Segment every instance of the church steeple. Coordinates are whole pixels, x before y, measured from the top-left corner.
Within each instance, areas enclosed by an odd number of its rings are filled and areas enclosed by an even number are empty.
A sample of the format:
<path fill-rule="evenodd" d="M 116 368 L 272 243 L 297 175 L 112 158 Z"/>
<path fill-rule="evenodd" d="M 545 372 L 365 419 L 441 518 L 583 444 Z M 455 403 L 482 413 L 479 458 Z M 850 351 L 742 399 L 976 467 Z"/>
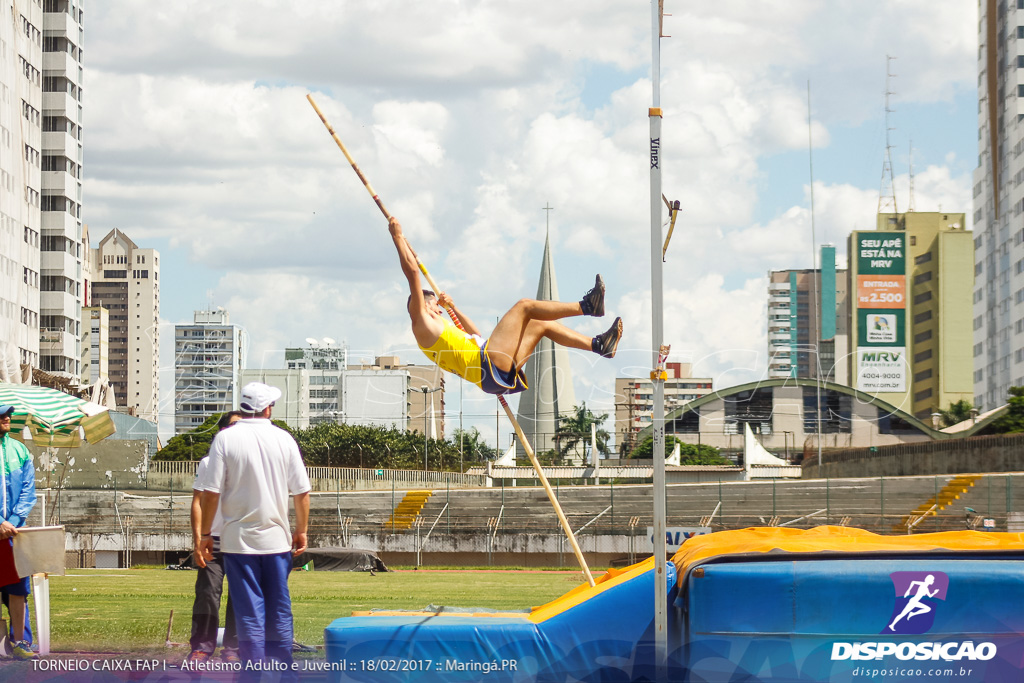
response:
<path fill-rule="evenodd" d="M 576 404 L 568 349 L 543 338 L 524 367 L 529 389 L 521 394 L 517 419 L 537 454 L 556 448 L 554 437 L 559 417 L 571 415 Z M 541 300 L 560 300 L 553 262 L 549 227 L 546 236 L 536 299 Z M 568 460 L 572 464 L 582 464 L 582 453 L 571 453 Z M 520 444 L 517 448 L 517 456 L 527 457 Z M 545 209 L 550 214 L 551 207 L 546 205 Z"/>

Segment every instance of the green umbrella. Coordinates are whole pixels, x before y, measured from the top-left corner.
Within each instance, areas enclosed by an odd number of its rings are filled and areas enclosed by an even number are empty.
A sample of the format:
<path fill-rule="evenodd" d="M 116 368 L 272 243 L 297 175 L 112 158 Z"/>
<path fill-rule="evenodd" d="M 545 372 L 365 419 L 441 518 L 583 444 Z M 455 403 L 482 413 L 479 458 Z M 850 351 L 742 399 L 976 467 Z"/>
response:
<path fill-rule="evenodd" d="M 12 405 L 15 409 L 11 419 L 11 435 L 22 440 L 23 429 L 28 428 L 36 445 L 42 447 L 72 448 L 80 446 L 83 439 L 90 443 L 95 443 L 114 433 L 115 429 L 107 408 L 53 389 L 36 386 L 0 382 L 0 405 Z"/>

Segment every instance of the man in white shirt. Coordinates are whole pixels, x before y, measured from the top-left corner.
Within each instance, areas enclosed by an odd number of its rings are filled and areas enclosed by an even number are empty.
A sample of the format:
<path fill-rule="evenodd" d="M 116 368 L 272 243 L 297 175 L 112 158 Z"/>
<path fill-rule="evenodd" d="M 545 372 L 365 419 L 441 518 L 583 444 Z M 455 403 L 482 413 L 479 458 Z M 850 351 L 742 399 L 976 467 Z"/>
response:
<path fill-rule="evenodd" d="M 202 664 L 209 661 L 215 651 L 218 638 L 220 602 L 223 591 L 224 569 L 219 543 L 223 522 L 220 513 L 214 518 L 211 528 L 213 543 L 212 559 L 206 562 L 199 551 L 201 536 L 201 496 L 210 459 L 205 457 L 198 463 L 193 488 L 193 497 L 190 514 L 193 537 L 194 559 L 198 569 L 195 585 L 195 598 L 193 606 L 190 641 L 191 651 L 186 661 Z M 221 661 L 228 663 L 239 662 L 237 632 L 232 603 L 228 596 Z M 218 432 L 229 427 L 242 418 L 238 411 L 231 411 L 223 414 L 218 422 Z"/>
<path fill-rule="evenodd" d="M 220 544 L 238 631 L 239 653 L 243 662 L 278 661 L 290 668 L 292 660 L 293 622 L 287 580 L 293 556 L 306 551 L 310 484 L 296 441 L 286 432 L 270 422 L 272 407 L 282 394 L 279 389 L 255 381 L 243 387 L 240 402 L 241 420 L 215 437 L 208 458 L 210 462 L 203 482 L 200 550 L 205 560 L 212 558 L 213 542 L 211 528 L 215 513 L 220 510 L 224 521 Z M 290 533 L 288 497 L 294 497 L 296 524 L 294 532 Z M 259 671 L 246 668 L 241 679 L 258 679 Z"/>

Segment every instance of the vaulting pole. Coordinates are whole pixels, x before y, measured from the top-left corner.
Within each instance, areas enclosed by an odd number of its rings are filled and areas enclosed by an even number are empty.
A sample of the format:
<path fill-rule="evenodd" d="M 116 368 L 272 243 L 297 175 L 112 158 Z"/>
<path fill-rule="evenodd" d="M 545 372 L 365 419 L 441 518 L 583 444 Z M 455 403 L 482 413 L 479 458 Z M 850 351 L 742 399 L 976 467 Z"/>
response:
<path fill-rule="evenodd" d="M 531 462 L 537 476 L 545 490 L 562 527 L 568 538 L 578 561 L 590 586 L 596 585 L 573 532 L 562 510 L 555 494 L 542 470 L 534 452 L 503 395 L 498 395 L 498 399 Z M 311 96 L 307 93 L 307 98 L 317 114 L 386 219 L 390 221 L 391 217 L 383 203 Z M 418 266 L 433 291 L 437 292 L 441 291 L 418 256 L 413 252 Z M 462 324 L 453 308 L 447 308 L 448 313 L 457 327 L 464 331 Z"/>

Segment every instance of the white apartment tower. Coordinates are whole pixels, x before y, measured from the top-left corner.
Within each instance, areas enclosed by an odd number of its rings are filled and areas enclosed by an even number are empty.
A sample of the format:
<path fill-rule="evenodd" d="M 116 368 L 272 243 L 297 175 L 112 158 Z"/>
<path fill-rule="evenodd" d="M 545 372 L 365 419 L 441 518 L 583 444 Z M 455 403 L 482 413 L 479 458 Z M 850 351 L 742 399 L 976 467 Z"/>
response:
<path fill-rule="evenodd" d="M 220 309 L 195 311 L 193 324 L 175 324 L 175 434 L 181 434 L 190 431 L 201 424 L 212 415 L 237 409 L 240 389 L 242 385 L 241 374 L 246 362 L 248 343 L 247 333 L 241 326 L 230 323 L 228 311 Z"/>
<path fill-rule="evenodd" d="M 41 269 L 40 256 L 41 234 L 40 217 L 42 110 L 43 37 L 44 13 L 39 2 L 5 3 L 0 11 L 0 377 L 11 379 L 20 374 L 19 364 L 40 366 L 40 286 L 47 281 Z M 75 311 L 71 316 L 72 330 L 77 315 Z"/>
<path fill-rule="evenodd" d="M 1006 403 L 1009 386 L 1024 385 L 1024 181 L 1024 57 L 1024 0 L 982 0 L 979 4 L 978 44 L 979 150 L 978 166 L 974 173 L 974 214 L 975 284 L 973 294 L 974 375 L 973 388 L 975 407 L 987 411 Z"/>
<path fill-rule="evenodd" d="M 81 165 L 82 3 L 69 0 L 23 0 L 0 7 L 0 360 L 0 376 L 10 376 L 19 364 L 39 367 L 76 385 L 79 379 L 81 352 L 81 310 L 84 300 L 81 206 Z"/>
<path fill-rule="evenodd" d="M 114 389 L 117 404 L 137 416 L 152 421 L 158 421 L 159 395 L 159 254 L 155 249 L 141 249 L 121 231 L 115 229 L 108 233 L 91 252 L 91 270 L 94 280 L 90 285 L 92 305 L 106 308 L 109 315 L 108 365 L 110 383 Z"/>
<path fill-rule="evenodd" d="M 81 1 L 45 0 L 43 4 L 42 49 L 42 77 L 41 194 L 34 198 L 41 210 L 42 241 L 41 270 L 42 274 L 40 364 L 41 369 L 63 376 L 80 374 L 82 325 L 81 310 L 85 302 L 83 259 L 89 259 L 82 249 L 82 78 L 83 11 Z M 37 6 L 37 2 L 22 2 L 21 6 Z"/>

